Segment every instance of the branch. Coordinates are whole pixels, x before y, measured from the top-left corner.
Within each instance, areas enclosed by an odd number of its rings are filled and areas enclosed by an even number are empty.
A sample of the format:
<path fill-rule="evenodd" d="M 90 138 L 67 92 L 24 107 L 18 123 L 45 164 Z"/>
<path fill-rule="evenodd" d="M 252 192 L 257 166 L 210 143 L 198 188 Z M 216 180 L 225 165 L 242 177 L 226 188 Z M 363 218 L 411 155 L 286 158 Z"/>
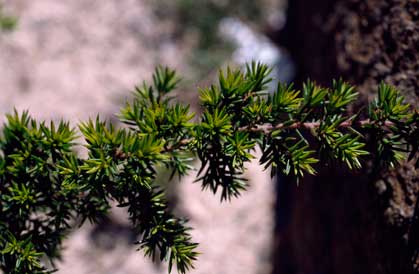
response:
<path fill-rule="evenodd" d="M 260 125 L 255 125 L 250 127 L 248 126 L 241 127 L 237 130 L 247 132 L 261 132 L 265 134 L 270 134 L 272 131 L 280 129 L 314 129 L 319 127 L 321 123 L 319 122 L 294 122 L 296 123 L 288 124 L 284 123 L 280 123 L 274 126 L 268 123 Z M 371 122 L 370 119 L 354 122 L 350 119 L 343 122 L 338 126 L 341 128 L 347 128 L 356 125 L 361 127 L 374 124 L 374 122 Z M 383 126 L 391 126 L 395 124 L 390 121 L 385 121 Z"/>
<path fill-rule="evenodd" d="M 284 123 L 280 123 L 274 126 L 268 123 L 262 124 L 261 125 L 245 126 L 238 128 L 238 131 L 243 132 L 251 132 L 256 133 L 260 132 L 269 135 L 272 131 L 280 129 L 314 129 L 320 127 L 320 122 L 294 122 L 296 123 L 288 124 Z M 354 121 L 350 119 L 339 124 L 339 128 L 347 128 L 353 126 L 362 126 L 360 127 L 376 124 L 369 119 L 362 120 L 354 122 Z M 178 143 L 168 146 L 164 147 L 162 152 L 169 153 L 183 146 L 187 145 L 193 141 L 193 138 L 181 139 Z M 394 123 L 390 121 L 385 121 L 383 124 L 384 126 L 389 127 L 394 125 Z"/>

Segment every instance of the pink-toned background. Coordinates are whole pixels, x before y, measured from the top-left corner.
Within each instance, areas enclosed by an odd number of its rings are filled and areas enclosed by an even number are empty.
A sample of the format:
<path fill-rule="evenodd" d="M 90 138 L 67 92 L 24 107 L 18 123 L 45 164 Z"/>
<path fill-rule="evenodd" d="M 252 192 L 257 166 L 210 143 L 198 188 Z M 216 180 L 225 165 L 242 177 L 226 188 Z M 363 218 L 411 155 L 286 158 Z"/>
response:
<path fill-rule="evenodd" d="M 186 70 L 185 55 L 188 51 L 188 45 L 172 43 L 165 38 L 171 29 L 170 24 L 163 23 L 155 16 L 146 0 L 74 0 L 68 1 L 46 0 L 0 0 L 6 10 L 19 17 L 17 29 L 9 33 L 0 33 L 0 121 L 4 123 L 4 115 L 15 107 L 19 110 L 28 109 L 36 119 L 70 120 L 73 125 L 99 113 L 103 117 L 112 118 L 129 94 L 133 86 L 144 79 L 148 79 L 154 66 L 161 63 L 177 68 L 181 72 Z M 240 198 L 220 205 L 219 198 L 207 192 L 201 192 L 199 184 L 193 184 L 194 174 L 184 179 L 175 190 L 179 200 L 178 211 L 190 219 L 190 224 L 195 228 L 192 232 L 194 240 L 200 243 L 199 250 L 202 254 L 191 273 L 214 274 L 264 274 L 270 271 L 270 252 L 272 243 L 274 188 L 267 173 L 263 173 L 257 164 L 251 164 L 247 176 L 250 180 L 250 189 Z M 71 233 L 64 244 L 63 260 L 58 265 L 58 274 L 137 274 L 167 273 L 166 266 L 151 263 L 127 241 L 123 229 L 104 234 L 98 239 L 105 244 L 98 244 L 92 239 L 94 227 L 88 224 L 80 229 Z M 128 226 L 124 211 L 113 210 L 111 219 L 119 228 Z M 187 93 L 186 97 L 195 99 L 198 93 Z"/>

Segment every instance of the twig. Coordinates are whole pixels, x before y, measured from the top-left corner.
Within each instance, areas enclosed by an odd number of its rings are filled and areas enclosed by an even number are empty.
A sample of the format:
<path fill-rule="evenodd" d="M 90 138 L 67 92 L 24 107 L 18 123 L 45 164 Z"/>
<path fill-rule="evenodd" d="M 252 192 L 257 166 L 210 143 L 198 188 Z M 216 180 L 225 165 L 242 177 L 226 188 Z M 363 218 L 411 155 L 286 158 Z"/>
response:
<path fill-rule="evenodd" d="M 259 125 L 245 126 L 238 128 L 238 131 L 244 132 L 263 133 L 267 135 L 271 133 L 275 130 L 282 129 L 314 129 L 320 127 L 320 122 L 297 122 L 289 124 L 285 123 L 280 123 L 274 126 L 268 123 Z M 347 128 L 353 126 L 359 126 L 363 127 L 372 123 L 370 119 L 359 121 L 348 120 L 341 123 L 338 127 L 341 128 Z M 194 140 L 191 138 L 186 138 L 188 139 L 183 139 L 173 145 L 167 146 L 163 148 L 162 152 L 169 153 L 183 146 L 186 146 Z M 121 159 L 125 159 L 131 156 L 117 150 L 117 158 Z M 383 126 L 391 126 L 395 124 L 390 121 L 385 121 Z"/>

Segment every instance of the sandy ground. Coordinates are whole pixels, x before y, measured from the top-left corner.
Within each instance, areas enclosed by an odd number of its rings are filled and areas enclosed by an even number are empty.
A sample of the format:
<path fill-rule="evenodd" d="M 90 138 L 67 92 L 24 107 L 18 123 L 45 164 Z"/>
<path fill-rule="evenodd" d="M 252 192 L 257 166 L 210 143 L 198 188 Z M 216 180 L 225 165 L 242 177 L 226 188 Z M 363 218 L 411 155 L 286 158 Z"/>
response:
<path fill-rule="evenodd" d="M 100 113 L 102 117 L 112 118 L 129 94 L 129 90 L 137 83 L 150 77 L 150 72 L 156 64 L 163 63 L 182 70 L 183 64 L 182 56 L 185 49 L 167 40 L 167 26 L 161 25 L 144 0 L 77 0 L 67 1 L 45 0 L 3 0 L 5 8 L 20 18 L 18 27 L 13 33 L 0 33 L 0 120 L 4 122 L 4 115 L 15 107 L 19 110 L 29 109 L 31 114 L 38 119 L 68 119 L 74 124 Z M 262 172 L 256 164 L 251 164 L 247 176 L 250 180 L 251 187 L 241 198 L 220 205 L 219 198 L 201 191 L 199 184 L 193 184 L 194 173 L 178 186 L 179 210 L 191 220 L 193 239 L 200 243 L 199 251 L 203 252 L 191 273 L 220 274 L 258 274 L 269 273 L 269 262 L 273 217 L 274 191 L 267 174 Z M 166 273 L 166 266 L 153 264 L 132 246 L 124 235 L 126 223 L 123 212 L 114 211 L 111 219 L 120 225 L 102 235 L 105 240 L 92 240 L 97 227 L 87 225 L 71 234 L 65 243 L 62 262 L 58 264 L 58 274 L 141 274 Z"/>

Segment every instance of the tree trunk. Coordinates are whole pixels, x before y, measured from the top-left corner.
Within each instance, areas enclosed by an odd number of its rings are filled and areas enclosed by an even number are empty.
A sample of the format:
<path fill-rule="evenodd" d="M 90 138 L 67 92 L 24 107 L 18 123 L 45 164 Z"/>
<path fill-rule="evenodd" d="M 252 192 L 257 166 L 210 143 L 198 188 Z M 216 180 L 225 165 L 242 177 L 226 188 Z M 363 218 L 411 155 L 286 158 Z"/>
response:
<path fill-rule="evenodd" d="M 316 177 L 308 178 L 297 187 L 283 178 L 278 179 L 278 199 L 274 274 L 301 274 L 410 273 L 419 243 L 416 239 L 419 232 L 418 226 L 414 218 L 416 198 L 419 188 L 418 170 L 408 163 L 398 169 L 374 178 L 361 171 L 356 174 L 345 172 L 340 169 L 323 171 Z M 272 38 L 288 48 L 298 67 L 297 82 L 310 78 L 328 86 L 333 78 L 340 77 L 358 86 L 363 102 L 376 93 L 377 84 L 382 80 L 396 86 L 414 106 L 418 107 L 419 85 L 419 0 L 321 0 L 315 1 L 289 0 L 288 21 L 284 30 Z"/>

